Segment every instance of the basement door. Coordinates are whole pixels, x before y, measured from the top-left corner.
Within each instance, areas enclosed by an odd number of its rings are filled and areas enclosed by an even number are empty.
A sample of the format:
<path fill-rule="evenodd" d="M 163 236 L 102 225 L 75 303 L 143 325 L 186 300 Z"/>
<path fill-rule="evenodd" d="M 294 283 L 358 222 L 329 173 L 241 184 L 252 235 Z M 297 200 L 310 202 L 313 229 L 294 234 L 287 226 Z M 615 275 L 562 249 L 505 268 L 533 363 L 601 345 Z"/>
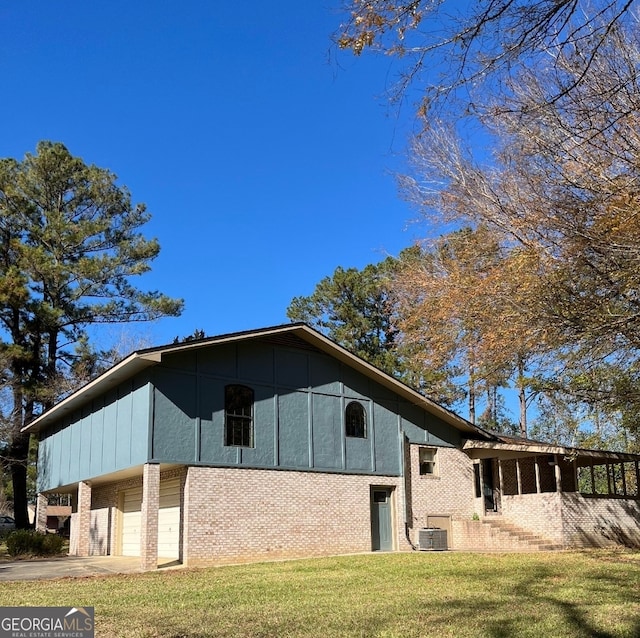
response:
<path fill-rule="evenodd" d="M 392 520 L 391 499 L 392 489 L 381 487 L 371 487 L 371 514 L 372 548 L 373 551 L 386 551 L 393 550 L 393 531 Z"/>

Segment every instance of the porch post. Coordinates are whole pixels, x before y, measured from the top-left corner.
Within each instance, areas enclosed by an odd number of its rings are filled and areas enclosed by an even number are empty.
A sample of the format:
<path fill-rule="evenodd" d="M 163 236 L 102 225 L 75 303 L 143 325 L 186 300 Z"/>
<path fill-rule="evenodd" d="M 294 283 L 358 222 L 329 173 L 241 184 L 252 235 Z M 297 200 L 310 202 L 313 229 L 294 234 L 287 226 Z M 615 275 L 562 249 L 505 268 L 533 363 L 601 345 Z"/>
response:
<path fill-rule="evenodd" d="M 538 456 L 535 456 L 534 459 L 535 478 L 536 486 L 536 493 L 541 493 L 541 492 L 540 469 L 538 460 Z"/>
<path fill-rule="evenodd" d="M 39 492 L 37 496 L 36 506 L 35 525 L 35 529 L 37 532 L 46 533 L 47 527 L 46 525 L 47 521 L 47 512 L 48 500 L 47 496 Z"/>
<path fill-rule="evenodd" d="M 77 555 L 86 557 L 90 555 L 90 537 L 91 515 L 91 493 L 92 491 L 90 483 L 82 481 L 78 483 L 78 504 L 77 515 L 78 519 L 77 530 Z"/>
<path fill-rule="evenodd" d="M 143 470 L 143 487 L 141 517 L 141 546 L 140 550 L 141 562 L 141 569 L 145 571 L 157 568 L 158 548 L 158 520 L 160 475 L 160 465 L 146 463 Z"/>
<path fill-rule="evenodd" d="M 554 457 L 554 469 L 556 488 L 556 492 L 561 493 L 562 491 L 562 480 L 561 469 L 558 462 L 558 456 L 557 453 Z"/>
<path fill-rule="evenodd" d="M 521 470 L 519 460 L 520 459 L 516 458 L 516 469 L 517 489 L 518 495 L 522 494 L 522 485 Z"/>
<path fill-rule="evenodd" d="M 503 484 L 503 470 L 501 460 L 502 459 L 498 458 L 498 466 L 499 484 L 500 494 L 501 498 L 504 493 Z"/>

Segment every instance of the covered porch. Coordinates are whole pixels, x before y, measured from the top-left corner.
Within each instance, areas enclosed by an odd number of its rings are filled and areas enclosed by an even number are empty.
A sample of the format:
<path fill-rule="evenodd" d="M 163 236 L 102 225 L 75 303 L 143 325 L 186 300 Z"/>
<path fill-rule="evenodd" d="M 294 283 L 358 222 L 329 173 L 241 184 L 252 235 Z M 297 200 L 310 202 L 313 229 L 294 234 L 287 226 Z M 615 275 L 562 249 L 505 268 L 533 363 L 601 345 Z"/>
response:
<path fill-rule="evenodd" d="M 500 436 L 498 441 L 465 441 L 463 450 L 474 460 L 475 493 L 478 510 L 486 517 L 497 517 L 545 538 L 563 547 L 585 547 L 618 544 L 640 548 L 640 455 L 551 445 L 528 440 Z"/>

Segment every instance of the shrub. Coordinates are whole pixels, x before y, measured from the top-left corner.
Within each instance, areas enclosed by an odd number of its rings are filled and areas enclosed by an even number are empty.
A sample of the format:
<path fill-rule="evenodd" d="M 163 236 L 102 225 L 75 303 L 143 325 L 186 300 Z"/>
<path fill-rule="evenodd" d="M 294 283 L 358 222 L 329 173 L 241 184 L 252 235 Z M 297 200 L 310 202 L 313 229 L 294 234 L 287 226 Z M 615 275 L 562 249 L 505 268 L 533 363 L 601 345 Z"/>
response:
<path fill-rule="evenodd" d="M 44 534 L 31 530 L 17 530 L 10 533 L 6 538 L 7 552 L 12 556 L 24 555 L 43 556 L 49 556 L 59 554 L 63 551 L 64 539 L 58 535 Z"/>
<path fill-rule="evenodd" d="M 61 536 L 57 534 L 45 534 L 43 542 L 43 555 L 49 556 L 56 555 L 63 553 L 63 549 L 65 545 L 65 539 Z"/>

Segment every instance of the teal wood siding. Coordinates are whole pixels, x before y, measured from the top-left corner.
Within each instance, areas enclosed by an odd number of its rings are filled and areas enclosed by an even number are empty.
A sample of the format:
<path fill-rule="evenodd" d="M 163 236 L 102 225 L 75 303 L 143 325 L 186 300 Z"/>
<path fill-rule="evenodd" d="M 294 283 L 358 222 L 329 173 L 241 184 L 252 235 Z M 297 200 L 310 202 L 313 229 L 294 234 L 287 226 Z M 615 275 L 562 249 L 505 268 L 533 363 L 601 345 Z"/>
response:
<path fill-rule="evenodd" d="M 410 442 L 454 446 L 461 444 L 459 432 L 363 374 L 304 343 L 297 344 L 250 340 L 243 342 L 215 345 L 174 354 L 165 354 L 159 364 L 99 396 L 40 433 L 38 490 L 48 491 L 149 462 L 287 469 L 400 476 L 402 472 L 402 442 L 405 435 Z M 224 387 L 229 384 L 247 385 L 254 391 L 253 447 L 225 446 Z M 346 437 L 345 408 L 353 400 L 361 404 L 366 414 L 366 437 Z"/>
<path fill-rule="evenodd" d="M 319 355 L 311 357 L 310 366 L 310 386 L 315 391 L 335 395 L 341 395 L 341 377 L 342 367 L 338 361 L 330 358 Z"/>
<path fill-rule="evenodd" d="M 276 445 L 274 430 L 274 425 L 277 421 L 275 405 L 273 397 L 273 388 L 260 385 L 254 385 L 254 434 L 255 446 L 251 448 L 239 448 L 241 453 L 239 460 L 240 464 L 248 466 L 268 467 L 277 465 Z"/>
<path fill-rule="evenodd" d="M 148 458 L 150 387 L 147 379 L 141 377 L 122 384 L 116 389 L 86 405 L 55 426 L 41 432 L 38 454 L 38 491 L 51 490 L 146 462 Z"/>
<path fill-rule="evenodd" d="M 313 466 L 310 460 L 312 452 L 309 442 L 309 434 L 311 427 L 309 413 L 310 393 L 300 392 L 282 390 L 277 394 L 278 408 L 278 421 L 274 428 L 277 432 L 279 444 L 278 465 L 284 467 L 308 468 Z"/>
<path fill-rule="evenodd" d="M 238 378 L 257 383 L 267 383 L 272 384 L 274 379 L 274 360 L 275 352 L 273 346 L 265 343 L 257 342 L 243 343 L 238 344 L 237 360 L 238 370 L 237 374 Z"/>
<path fill-rule="evenodd" d="M 345 466 L 343 459 L 342 408 L 340 401 L 337 401 L 335 396 L 331 396 L 320 394 L 312 394 L 312 427 L 314 468 L 341 469 Z"/>
<path fill-rule="evenodd" d="M 162 368 L 156 370 L 153 378 L 155 386 L 154 409 L 153 415 L 154 431 L 152 455 L 155 459 L 170 458 L 177 463 L 192 463 L 196 461 L 197 411 L 196 407 L 197 391 L 196 376 Z"/>
<path fill-rule="evenodd" d="M 397 395 L 329 356 L 309 348 L 298 348 L 260 341 L 251 341 L 206 348 L 177 356 L 169 355 L 154 370 L 152 378 L 155 385 L 153 420 L 153 460 L 158 462 L 232 466 L 258 467 L 398 475 L 402 473 L 401 428 L 409 429 L 409 438 L 423 440 L 442 436 L 451 428 L 434 420 L 434 434 L 425 433 L 426 417 L 421 409 L 403 402 Z M 225 447 L 224 389 L 227 384 L 244 384 L 254 390 L 254 447 Z M 366 413 L 366 438 L 346 437 L 344 414 L 346 405 L 353 400 L 360 402 Z"/>
<path fill-rule="evenodd" d="M 376 442 L 374 423 L 375 416 L 374 411 L 374 403 L 360 399 L 359 402 L 365 407 L 367 438 L 349 437 L 345 437 L 345 445 L 346 465 L 349 469 L 362 471 L 377 470 L 375 458 L 375 440 Z M 352 400 L 350 396 L 345 402 L 346 405 Z"/>
<path fill-rule="evenodd" d="M 462 438 L 460 432 L 426 412 L 416 406 L 408 405 L 404 405 L 401 409 L 401 426 L 410 443 L 424 444 L 447 447 L 459 447 L 462 443 Z"/>
<path fill-rule="evenodd" d="M 400 464 L 400 450 L 401 440 L 399 427 L 398 408 L 398 402 L 375 403 L 374 410 L 375 434 L 375 463 L 376 471 L 382 474 L 388 474 Z"/>

